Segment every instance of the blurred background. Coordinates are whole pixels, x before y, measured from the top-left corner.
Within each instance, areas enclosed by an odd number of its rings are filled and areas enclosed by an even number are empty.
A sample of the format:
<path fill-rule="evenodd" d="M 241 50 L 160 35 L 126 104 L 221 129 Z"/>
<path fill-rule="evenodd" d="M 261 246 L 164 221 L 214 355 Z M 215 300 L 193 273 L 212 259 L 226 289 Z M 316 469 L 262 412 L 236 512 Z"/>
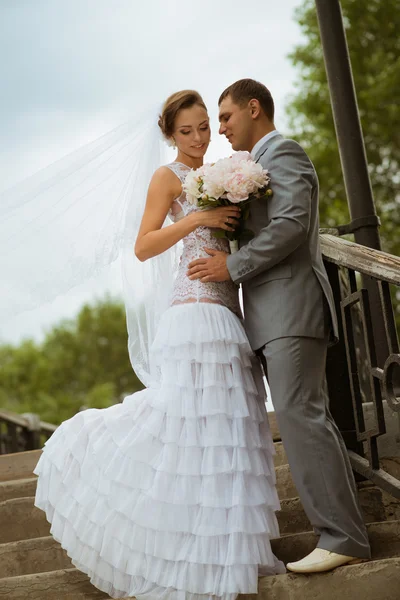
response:
<path fill-rule="evenodd" d="M 232 82 L 245 76 L 257 79 L 269 86 L 276 103 L 276 126 L 284 135 L 296 138 L 314 161 L 320 180 L 320 218 L 322 228 L 349 222 L 349 217 L 313 0 L 254 0 L 251 4 L 230 0 L 192 2 L 188 0 L 150 0 L 141 4 L 128 0 L 71 0 L 67 4 L 59 0 L 3 0 L 0 4 L 0 74 L 3 88 L 0 98 L 0 192 L 159 101 L 178 89 L 197 88 L 208 105 L 213 132 L 208 161 L 231 153 L 230 145 L 218 135 L 217 102 L 220 92 Z M 48 304 L 6 322 L 0 317 L 0 408 L 20 412 L 35 412 L 45 421 L 57 424 L 83 407 L 106 407 L 141 387 L 129 363 L 119 271 L 116 265 L 100 275 Z M 383 250 L 399 256 L 400 242 L 400 98 L 400 8 L 397 0 L 371 0 L 366 4 L 356 0 L 341 0 L 375 200 L 382 225 L 380 230 Z"/>

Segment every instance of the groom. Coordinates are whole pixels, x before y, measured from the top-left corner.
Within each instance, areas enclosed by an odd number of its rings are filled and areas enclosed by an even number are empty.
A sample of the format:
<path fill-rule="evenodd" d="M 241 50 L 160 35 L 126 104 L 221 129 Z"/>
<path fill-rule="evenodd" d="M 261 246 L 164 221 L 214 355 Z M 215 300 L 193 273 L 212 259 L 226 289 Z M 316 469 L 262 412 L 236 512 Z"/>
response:
<path fill-rule="evenodd" d="M 337 322 L 332 293 L 323 263 L 319 242 L 318 198 L 318 179 L 312 163 L 302 148 L 294 141 L 283 137 L 274 127 L 274 104 L 270 92 L 262 83 L 246 78 L 233 84 L 222 93 L 219 100 L 220 133 L 226 136 L 235 151 L 243 150 L 251 152 L 253 158 L 269 171 L 273 196 L 252 201 L 250 217 L 245 226 L 256 234 L 252 240 L 241 240 L 239 251 L 232 255 L 210 250 L 210 258 L 193 261 L 189 267 L 189 277 L 203 282 L 232 280 L 242 285 L 246 332 L 252 347 L 261 358 L 268 381 L 280 431 L 295 484 L 308 517 L 319 537 L 318 547 L 302 560 L 286 565 L 290 571 L 301 573 L 320 572 L 371 557 L 366 530 L 359 509 L 355 484 L 343 440 L 330 414 L 323 386 L 327 347 L 337 336 Z"/>

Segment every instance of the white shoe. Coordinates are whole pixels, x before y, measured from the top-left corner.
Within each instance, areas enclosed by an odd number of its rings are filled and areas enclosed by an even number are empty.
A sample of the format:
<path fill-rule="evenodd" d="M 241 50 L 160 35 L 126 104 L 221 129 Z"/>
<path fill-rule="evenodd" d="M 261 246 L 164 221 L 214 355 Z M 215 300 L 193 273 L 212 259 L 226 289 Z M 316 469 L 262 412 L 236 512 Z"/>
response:
<path fill-rule="evenodd" d="M 347 556 L 339 554 L 319 548 L 315 548 L 311 553 L 304 558 L 296 562 L 286 564 L 287 569 L 295 573 L 316 573 L 328 571 L 344 565 L 357 564 L 369 560 Z"/>

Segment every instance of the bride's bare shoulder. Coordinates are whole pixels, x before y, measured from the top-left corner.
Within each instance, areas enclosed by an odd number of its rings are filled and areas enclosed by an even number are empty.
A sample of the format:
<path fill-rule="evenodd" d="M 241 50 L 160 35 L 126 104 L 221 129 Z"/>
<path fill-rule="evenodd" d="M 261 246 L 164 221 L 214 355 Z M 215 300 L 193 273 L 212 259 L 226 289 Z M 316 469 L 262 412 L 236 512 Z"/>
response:
<path fill-rule="evenodd" d="M 158 168 L 154 173 L 151 182 L 151 186 L 161 186 L 169 191 L 181 193 L 182 187 L 181 181 L 173 171 L 173 170 L 165 165 Z"/>
<path fill-rule="evenodd" d="M 154 172 L 154 176 L 160 177 L 163 178 L 163 177 L 167 178 L 171 177 L 172 178 L 176 177 L 176 176 L 172 168 L 168 165 L 164 165 L 160 167 Z"/>

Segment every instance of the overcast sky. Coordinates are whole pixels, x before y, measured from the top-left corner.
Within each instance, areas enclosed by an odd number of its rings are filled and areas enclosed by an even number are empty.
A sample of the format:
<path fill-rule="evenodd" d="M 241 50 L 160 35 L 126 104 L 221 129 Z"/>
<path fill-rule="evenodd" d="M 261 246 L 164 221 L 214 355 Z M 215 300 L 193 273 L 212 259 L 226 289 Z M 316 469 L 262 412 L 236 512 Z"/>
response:
<path fill-rule="evenodd" d="M 230 146 L 217 132 L 217 100 L 221 91 L 232 82 L 243 77 L 259 79 L 270 88 L 276 102 L 276 126 L 286 133 L 285 102 L 294 89 L 296 74 L 287 57 L 293 46 L 301 41 L 300 31 L 293 19 L 294 8 L 301 4 L 301 0 L 254 0 L 250 2 L 230 0 L 84 0 L 0 0 L 0 140 L 0 191 L 6 188 L 143 110 L 147 106 L 162 101 L 177 89 L 194 88 L 200 91 L 208 106 L 214 131 L 208 159 L 230 154 Z M 17 343 L 22 337 L 40 337 L 44 329 L 64 316 L 74 316 L 82 302 L 107 289 L 117 294 L 120 290 L 118 276 L 108 273 L 47 305 L 5 323 L 0 317 L 0 339 Z"/>

